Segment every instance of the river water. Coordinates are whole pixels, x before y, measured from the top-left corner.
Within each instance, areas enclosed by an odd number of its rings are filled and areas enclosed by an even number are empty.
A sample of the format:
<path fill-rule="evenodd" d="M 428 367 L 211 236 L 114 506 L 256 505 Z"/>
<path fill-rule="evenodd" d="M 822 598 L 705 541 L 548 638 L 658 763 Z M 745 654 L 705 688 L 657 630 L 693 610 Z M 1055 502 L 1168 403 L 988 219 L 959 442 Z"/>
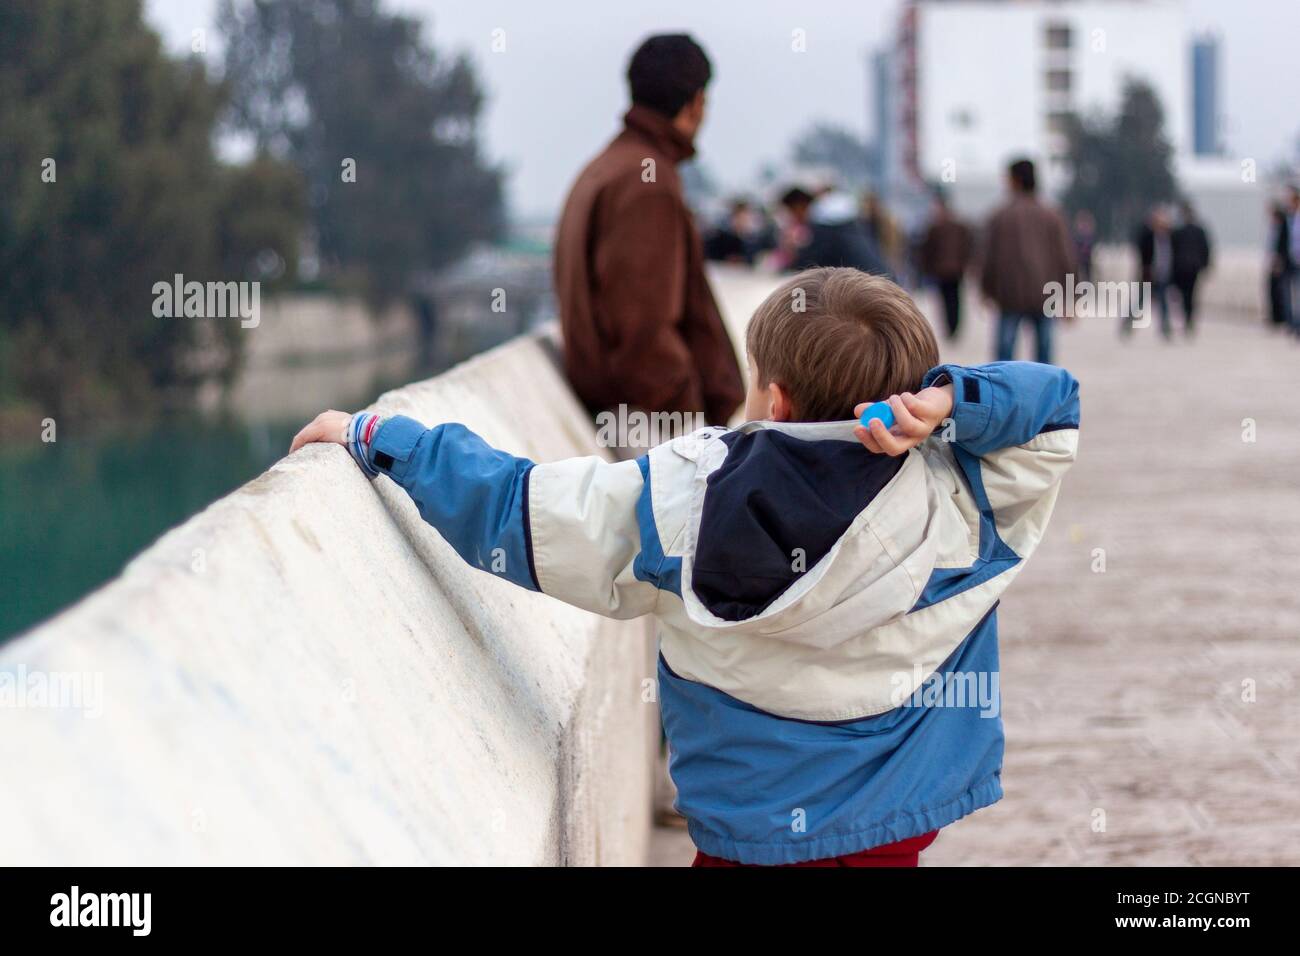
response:
<path fill-rule="evenodd" d="M 437 362 L 392 352 L 385 356 L 337 357 L 329 363 L 256 370 L 245 375 L 218 414 L 164 417 L 127 429 L 82 433 L 60 424 L 55 442 L 0 446 L 0 642 L 57 612 L 118 573 L 129 560 L 166 531 L 269 467 L 286 453 L 291 437 L 315 412 L 331 407 L 350 410 L 362 407 L 385 389 L 432 374 L 450 363 L 451 355 Z"/>

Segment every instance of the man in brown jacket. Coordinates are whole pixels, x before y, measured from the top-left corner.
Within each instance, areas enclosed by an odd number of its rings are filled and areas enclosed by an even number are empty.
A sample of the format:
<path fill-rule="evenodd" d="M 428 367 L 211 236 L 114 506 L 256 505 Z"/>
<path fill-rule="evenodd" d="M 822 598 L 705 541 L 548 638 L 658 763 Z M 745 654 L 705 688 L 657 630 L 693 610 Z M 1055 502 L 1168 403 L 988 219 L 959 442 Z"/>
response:
<path fill-rule="evenodd" d="M 724 424 L 744 398 L 738 361 L 704 273 L 702 245 L 683 193 L 676 165 L 694 154 L 693 140 L 703 118 L 705 90 L 712 71 L 703 50 L 687 35 L 667 35 L 649 37 L 633 55 L 628 71 L 632 105 L 624 119 L 624 130 L 581 172 L 566 201 L 555 239 L 554 278 L 560 309 L 566 373 L 575 391 L 593 412 L 625 405 L 646 412 L 703 413 L 710 424 Z"/>
<path fill-rule="evenodd" d="M 945 196 L 936 192 L 933 202 L 933 216 L 922 241 L 919 253 L 921 271 L 935 281 L 943 302 L 947 333 L 950 340 L 956 337 L 960 323 L 960 292 L 962 280 L 971 261 L 974 243 L 971 228 L 950 211 Z"/>
<path fill-rule="evenodd" d="M 1047 364 L 1052 362 L 1052 316 L 1047 314 L 1048 284 L 1056 281 L 1065 286 L 1067 274 L 1074 272 L 1074 255 L 1067 227 L 1060 214 L 1037 200 L 1034 164 L 1026 158 L 1012 163 L 1008 169 L 1011 199 L 992 216 L 986 228 L 981 284 L 984 294 L 996 303 L 1000 310 L 997 340 L 997 360 L 1013 359 L 1018 330 L 1021 321 L 1032 322 L 1035 330 L 1036 361 Z"/>

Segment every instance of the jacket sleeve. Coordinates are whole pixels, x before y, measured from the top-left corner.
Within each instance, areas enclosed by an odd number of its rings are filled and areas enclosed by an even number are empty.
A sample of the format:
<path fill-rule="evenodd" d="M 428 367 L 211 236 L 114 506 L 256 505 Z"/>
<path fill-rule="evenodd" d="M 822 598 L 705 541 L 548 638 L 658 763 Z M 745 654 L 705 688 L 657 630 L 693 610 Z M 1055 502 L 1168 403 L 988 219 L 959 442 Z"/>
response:
<path fill-rule="evenodd" d="M 1056 250 L 1055 257 L 1057 261 L 1056 278 L 1064 285 L 1069 274 L 1075 272 L 1077 267 L 1075 251 L 1069 228 L 1064 218 L 1059 212 L 1053 211 L 1055 226 L 1053 237 Z"/>
<path fill-rule="evenodd" d="M 1000 215 L 995 213 L 986 224 L 979 253 L 980 259 L 980 288 L 985 297 L 996 302 L 999 297 L 999 289 L 997 279 L 998 270 L 1001 265 L 999 244 L 1001 240 Z"/>
<path fill-rule="evenodd" d="M 581 458 L 540 465 L 493 448 L 461 424 L 444 424 L 428 429 L 414 419 L 398 416 L 383 420 L 365 455 L 375 472 L 387 474 L 409 494 L 420 514 L 467 563 L 530 590 L 537 590 L 579 607 L 612 617 L 633 617 L 653 610 L 658 589 L 637 578 L 632 567 L 641 547 L 636 510 L 644 484 L 636 461 L 613 465 L 598 458 Z"/>
<path fill-rule="evenodd" d="M 650 529 L 648 475 L 639 465 L 647 459 L 610 463 L 594 456 L 536 465 L 530 474 L 529 501 L 530 539 L 539 587 L 544 593 L 575 606 L 609 617 L 627 619 L 654 612 L 660 592 L 648 557 L 658 557 L 655 547 L 645 554 L 643 526 Z"/>
<path fill-rule="evenodd" d="M 538 590 L 529 540 L 527 516 L 529 473 L 536 467 L 529 459 L 519 458 L 494 449 L 462 424 L 448 423 L 427 430 L 421 423 L 402 415 L 383 420 L 364 455 L 373 472 L 387 474 L 408 493 L 424 521 L 433 527 L 469 565 L 493 573 L 529 590 Z"/>
<path fill-rule="evenodd" d="M 685 337 L 695 359 L 703 393 L 703 410 L 705 419 L 709 425 L 726 425 L 745 399 L 744 383 L 732 342 L 720 316 L 715 314 L 711 317 L 704 317 L 687 328 Z"/>
<path fill-rule="evenodd" d="M 936 224 L 931 223 L 927 228 L 918 247 L 917 255 L 918 263 L 921 273 L 926 276 L 933 276 L 935 272 L 935 262 Z"/>
<path fill-rule="evenodd" d="M 926 374 L 924 387 L 951 381 L 955 395 L 951 434 L 939 433 L 954 442 L 954 453 L 971 487 L 981 511 L 991 513 L 1000 538 L 1019 555 L 1026 558 L 1040 540 L 1054 506 L 1061 479 L 1077 455 L 1080 409 L 1078 381 L 1067 371 L 1055 366 L 1026 362 L 999 362 L 976 367 L 940 366 Z"/>
<path fill-rule="evenodd" d="M 610 212 L 608 228 L 602 232 L 593 253 L 597 287 L 601 288 L 601 311 L 618 332 L 607 357 L 611 368 L 623 382 L 629 404 L 656 411 L 696 412 L 705 410 L 701 384 L 681 328 L 685 312 L 689 225 L 679 201 L 669 192 L 646 183 L 644 192 Z"/>
<path fill-rule="evenodd" d="M 690 277 L 689 295 L 693 305 L 688 314 L 682 334 L 693 361 L 701 389 L 705 417 L 710 425 L 725 425 L 744 400 L 744 384 L 735 347 L 724 323 L 706 276 L 701 272 Z"/>

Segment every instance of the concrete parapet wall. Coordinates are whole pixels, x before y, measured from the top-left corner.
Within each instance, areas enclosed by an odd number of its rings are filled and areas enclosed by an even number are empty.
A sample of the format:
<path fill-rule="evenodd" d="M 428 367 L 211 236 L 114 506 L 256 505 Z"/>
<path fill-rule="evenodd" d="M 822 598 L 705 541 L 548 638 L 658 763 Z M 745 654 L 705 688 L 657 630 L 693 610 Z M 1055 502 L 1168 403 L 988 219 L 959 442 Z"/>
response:
<path fill-rule="evenodd" d="M 368 483 L 338 446 L 314 446 L 275 467 L 164 536 L 108 585 L 40 628 L 0 648 L 0 685 L 12 693 L 0 708 L 0 817 L 6 822 L 0 864 L 243 864 L 247 863 L 636 864 L 642 862 L 648 839 L 657 714 L 642 684 L 655 675 L 647 623 L 605 621 L 466 567 L 387 478 Z M 539 339 L 513 341 L 434 379 L 385 394 L 376 407 L 426 422 L 461 420 L 497 446 L 543 461 L 597 452 L 593 430 Z M 62 707 L 42 698 L 40 687 L 66 696 Z"/>

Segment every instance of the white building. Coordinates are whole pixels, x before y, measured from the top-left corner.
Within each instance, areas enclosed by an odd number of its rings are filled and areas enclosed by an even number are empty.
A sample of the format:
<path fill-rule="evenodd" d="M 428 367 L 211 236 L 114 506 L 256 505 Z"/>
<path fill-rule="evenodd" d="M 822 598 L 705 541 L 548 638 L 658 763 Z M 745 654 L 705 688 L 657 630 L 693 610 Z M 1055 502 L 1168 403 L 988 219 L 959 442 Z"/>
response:
<path fill-rule="evenodd" d="M 1164 109 L 1165 133 L 1174 151 L 1175 173 L 1198 202 L 1202 186 L 1216 192 L 1210 204 L 1223 209 L 1243 199 L 1238 169 L 1232 159 L 1210 159 L 1194 156 L 1193 46 L 1182 0 L 910 0 L 904 5 L 896 39 L 873 57 L 875 134 L 882 151 L 876 167 L 888 193 L 904 196 L 923 183 L 943 184 L 956 207 L 974 215 L 984 213 L 1003 193 L 1007 162 L 1022 155 L 1036 161 L 1044 191 L 1052 194 L 1069 182 L 1064 131 L 1067 115 L 1116 114 L 1127 78 L 1141 79 L 1154 90 Z M 1236 241 L 1255 241 L 1256 215 L 1225 226 Z M 1198 87 L 1217 96 L 1214 81 Z"/>

